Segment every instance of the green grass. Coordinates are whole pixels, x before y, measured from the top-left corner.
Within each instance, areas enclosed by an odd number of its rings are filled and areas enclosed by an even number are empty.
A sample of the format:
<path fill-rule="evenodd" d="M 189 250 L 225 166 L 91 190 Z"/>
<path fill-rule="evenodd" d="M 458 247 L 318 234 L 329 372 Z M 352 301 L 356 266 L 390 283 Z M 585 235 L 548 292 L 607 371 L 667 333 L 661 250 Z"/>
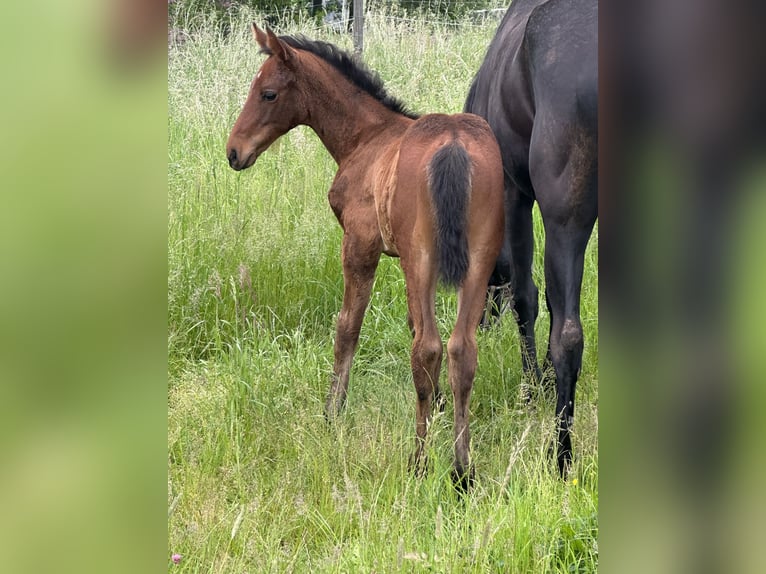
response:
<path fill-rule="evenodd" d="M 409 371 L 409 345 L 403 277 L 396 259 L 382 259 L 354 365 L 347 408 L 338 421 L 328 426 L 321 413 L 331 371 L 334 323 L 341 304 L 340 229 L 325 198 L 336 166 L 309 128 L 296 129 L 265 153 L 251 169 L 239 174 L 228 168 L 223 147 L 261 59 L 250 37 L 247 18 L 233 24 L 234 34 L 224 40 L 204 27 L 169 58 L 168 175 L 168 330 L 169 381 L 168 402 L 168 552 L 183 554 L 181 563 L 168 568 L 180 572 L 591 572 L 597 570 L 598 492 L 597 417 L 598 390 L 597 229 L 587 252 L 582 310 L 586 341 L 583 369 L 577 390 L 574 469 L 568 483 L 558 480 L 547 455 L 553 429 L 551 397 L 537 396 L 528 409 L 519 402 L 520 364 L 517 330 L 509 313 L 497 327 L 479 334 L 479 363 L 471 405 L 472 453 L 478 477 L 476 488 L 463 499 L 457 497 L 449 479 L 452 457 L 451 397 L 444 413 L 435 416 L 429 444 L 430 474 L 416 479 L 406 467 L 414 445 L 414 392 Z M 367 21 L 364 60 L 381 74 L 390 90 L 417 111 L 458 112 L 494 27 L 439 28 L 416 22 L 393 24 L 373 15 Z M 446 340 L 455 316 L 455 293 L 440 290 L 437 305 L 441 333 Z M 317 31 L 308 24 L 287 29 L 350 47 L 350 38 Z M 537 328 L 539 346 L 545 350 L 548 319 L 543 301 Z M 538 252 L 534 272 L 542 293 L 542 257 Z M 537 246 L 543 243 L 537 211 Z"/>

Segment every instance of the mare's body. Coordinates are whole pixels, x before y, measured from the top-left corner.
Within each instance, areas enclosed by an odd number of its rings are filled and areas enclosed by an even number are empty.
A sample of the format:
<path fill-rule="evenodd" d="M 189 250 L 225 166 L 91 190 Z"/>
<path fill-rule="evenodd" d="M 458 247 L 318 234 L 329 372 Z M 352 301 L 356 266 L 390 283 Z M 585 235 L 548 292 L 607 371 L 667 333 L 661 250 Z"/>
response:
<path fill-rule="evenodd" d="M 574 417 L 575 384 L 580 370 L 584 343 L 579 311 L 585 249 L 597 217 L 597 0 L 514 0 L 503 19 L 474 80 L 464 109 L 487 119 L 500 145 L 505 173 L 506 205 L 506 228 L 503 249 L 489 284 L 493 285 L 510 284 L 522 345 L 522 366 L 527 380 L 541 381 L 533 330 L 538 312 L 538 291 L 531 274 L 533 251 L 532 205 L 537 200 L 545 229 L 545 290 L 551 323 L 547 358 L 555 370 L 557 398 L 556 413 L 559 418 L 558 463 L 562 474 L 571 460 L 571 441 L 569 429 Z"/>

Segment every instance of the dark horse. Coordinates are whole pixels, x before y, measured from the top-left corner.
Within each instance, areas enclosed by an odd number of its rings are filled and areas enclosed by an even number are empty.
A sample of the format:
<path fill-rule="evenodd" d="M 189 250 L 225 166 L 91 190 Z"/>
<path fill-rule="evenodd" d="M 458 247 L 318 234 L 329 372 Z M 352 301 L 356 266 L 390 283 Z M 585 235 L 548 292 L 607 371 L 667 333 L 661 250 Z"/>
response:
<path fill-rule="evenodd" d="M 262 51 L 269 55 L 254 79 L 247 99 L 226 143 L 229 163 L 234 170 L 246 169 L 279 137 L 300 124 L 311 126 L 339 166 L 328 200 L 343 230 L 342 255 L 344 294 L 336 330 L 333 376 L 326 404 L 327 418 L 335 417 L 345 402 L 353 357 L 381 253 L 399 257 L 406 281 L 409 323 L 412 333 L 411 366 L 417 398 L 416 411 L 417 446 L 413 460 L 417 472 L 425 468 L 424 446 L 434 398 L 439 394 L 438 382 L 443 350 L 435 319 L 435 295 L 438 279 L 458 287 L 458 320 L 447 344 L 449 382 L 454 396 L 455 478 L 458 485 L 466 489 L 472 476 L 469 454 L 468 406 L 477 362 L 476 330 L 482 315 L 488 280 L 500 250 L 504 226 L 502 166 L 498 145 L 486 120 L 471 114 L 414 116 L 386 92 L 379 78 L 346 53 L 330 44 L 287 36 L 278 37 L 253 25 L 254 36 Z"/>
<path fill-rule="evenodd" d="M 572 460 L 570 430 L 574 414 L 575 385 L 582 364 L 583 334 L 579 313 L 584 253 L 597 216 L 597 0 L 514 0 L 503 19 L 469 91 L 464 111 L 486 117 L 500 144 L 505 176 L 506 204 L 506 228 L 503 248 L 489 285 L 510 284 L 522 346 L 522 366 L 526 380 L 541 381 L 541 373 L 537 362 L 534 327 L 538 312 L 538 291 L 531 274 L 533 250 L 532 207 L 537 200 L 546 232 L 544 261 L 546 301 L 551 316 L 547 359 L 552 363 L 556 378 L 558 430 L 558 467 L 563 476 Z"/>

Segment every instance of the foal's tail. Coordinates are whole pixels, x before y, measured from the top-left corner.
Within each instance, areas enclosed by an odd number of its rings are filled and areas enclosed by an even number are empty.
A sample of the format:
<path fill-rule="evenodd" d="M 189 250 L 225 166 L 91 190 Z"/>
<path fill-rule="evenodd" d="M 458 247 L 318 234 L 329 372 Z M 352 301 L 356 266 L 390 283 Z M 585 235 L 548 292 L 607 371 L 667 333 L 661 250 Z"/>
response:
<path fill-rule="evenodd" d="M 440 148 L 433 156 L 430 162 L 428 172 L 429 184 L 435 208 L 436 222 L 436 235 L 439 270 L 442 280 L 449 285 L 459 286 L 465 278 L 469 263 L 467 233 L 467 214 L 471 181 L 471 160 L 465 148 L 457 142 L 452 142 Z"/>

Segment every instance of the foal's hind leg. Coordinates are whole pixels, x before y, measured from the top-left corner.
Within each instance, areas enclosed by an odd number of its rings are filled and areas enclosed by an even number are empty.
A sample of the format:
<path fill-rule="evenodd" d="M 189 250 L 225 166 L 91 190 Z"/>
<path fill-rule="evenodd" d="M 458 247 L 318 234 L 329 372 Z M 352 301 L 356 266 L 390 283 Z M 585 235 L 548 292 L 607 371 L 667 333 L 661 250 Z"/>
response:
<path fill-rule="evenodd" d="M 372 241 L 365 241 L 348 233 L 344 235 L 342 249 L 342 258 L 344 278 L 344 291 L 342 307 L 337 320 L 332 382 L 326 402 L 325 413 L 328 419 L 334 418 L 342 408 L 346 400 L 350 371 L 365 311 L 369 301 L 375 273 L 381 252 Z"/>
<path fill-rule="evenodd" d="M 458 293 L 458 315 L 456 324 L 447 345 L 448 355 L 449 380 L 454 400 L 454 439 L 455 457 L 453 479 L 458 489 L 466 492 L 473 480 L 473 470 L 470 461 L 469 405 L 476 369 L 478 355 L 476 332 L 482 316 L 487 282 L 487 275 L 483 269 L 477 271 L 477 267 L 472 267 Z"/>
<path fill-rule="evenodd" d="M 416 407 L 416 449 L 412 461 L 416 474 L 422 474 L 426 467 L 425 443 L 431 419 L 434 399 L 440 402 L 439 377 L 443 353 L 442 342 L 438 332 L 435 317 L 436 272 L 434 266 L 426 257 L 418 261 L 402 261 L 407 288 L 408 318 L 413 334 L 413 340 L 411 352 L 411 364 L 414 384 L 417 396 Z"/>

